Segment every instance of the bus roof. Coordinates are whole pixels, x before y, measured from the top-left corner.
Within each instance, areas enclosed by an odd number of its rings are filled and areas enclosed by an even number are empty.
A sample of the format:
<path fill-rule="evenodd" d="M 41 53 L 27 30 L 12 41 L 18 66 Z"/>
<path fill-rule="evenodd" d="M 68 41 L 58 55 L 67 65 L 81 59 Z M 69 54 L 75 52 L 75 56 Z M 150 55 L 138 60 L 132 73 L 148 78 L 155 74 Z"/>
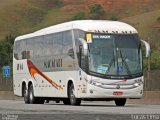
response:
<path fill-rule="evenodd" d="M 16 40 L 18 40 L 30 38 L 37 36 L 45 35 L 46 34 L 50 34 L 63 31 L 74 29 L 79 29 L 88 32 L 101 33 L 118 34 L 132 34 L 137 33 L 137 30 L 131 26 L 125 23 L 116 21 L 100 20 L 78 20 L 76 21 L 72 21 L 59 24 L 48 27 L 32 33 L 25 35 L 17 37 Z"/>

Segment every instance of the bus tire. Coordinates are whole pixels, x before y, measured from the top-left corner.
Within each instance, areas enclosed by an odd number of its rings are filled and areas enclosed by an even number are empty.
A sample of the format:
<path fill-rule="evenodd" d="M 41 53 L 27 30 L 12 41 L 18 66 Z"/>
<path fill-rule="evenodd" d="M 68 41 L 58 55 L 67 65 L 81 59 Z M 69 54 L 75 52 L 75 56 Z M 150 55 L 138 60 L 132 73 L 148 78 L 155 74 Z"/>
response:
<path fill-rule="evenodd" d="M 30 104 L 35 104 L 36 103 L 36 99 L 34 95 L 33 85 L 31 85 L 33 84 L 29 85 L 29 100 Z"/>
<path fill-rule="evenodd" d="M 24 84 L 22 88 L 23 90 L 23 95 L 25 104 L 29 104 L 29 96 L 27 88 L 28 87 Z"/>
<path fill-rule="evenodd" d="M 69 94 L 70 104 L 76 106 L 80 105 L 81 103 L 81 99 L 75 97 L 75 93 L 74 84 L 72 82 L 69 86 Z"/>
<path fill-rule="evenodd" d="M 125 106 L 126 102 L 126 98 L 122 98 L 120 99 L 115 99 L 115 102 L 116 106 Z"/>

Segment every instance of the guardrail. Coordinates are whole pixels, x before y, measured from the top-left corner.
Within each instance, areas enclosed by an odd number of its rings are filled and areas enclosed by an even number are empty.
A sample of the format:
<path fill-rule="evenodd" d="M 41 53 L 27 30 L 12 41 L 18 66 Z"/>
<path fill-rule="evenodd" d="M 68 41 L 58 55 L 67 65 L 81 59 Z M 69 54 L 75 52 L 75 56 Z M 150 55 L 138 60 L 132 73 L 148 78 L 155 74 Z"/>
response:
<path fill-rule="evenodd" d="M 6 78 L 0 77 L 0 91 L 13 91 L 13 79 L 11 78 Z"/>

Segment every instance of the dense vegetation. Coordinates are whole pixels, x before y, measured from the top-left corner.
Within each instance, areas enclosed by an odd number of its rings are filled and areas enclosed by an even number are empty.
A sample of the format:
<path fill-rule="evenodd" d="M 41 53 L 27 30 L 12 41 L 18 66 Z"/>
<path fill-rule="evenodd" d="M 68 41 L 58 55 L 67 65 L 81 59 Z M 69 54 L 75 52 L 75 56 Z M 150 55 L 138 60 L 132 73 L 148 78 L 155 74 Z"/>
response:
<path fill-rule="evenodd" d="M 8 36 L 6 36 L 5 40 L 0 42 L 0 66 L 1 68 L 6 65 L 12 65 L 12 61 L 13 49 L 13 42 L 15 38 L 16 37 L 14 37 L 10 35 Z"/>
<path fill-rule="evenodd" d="M 90 10 L 89 15 L 90 19 L 101 19 L 105 14 L 105 12 L 100 4 L 95 4 L 91 6 L 90 5 Z"/>

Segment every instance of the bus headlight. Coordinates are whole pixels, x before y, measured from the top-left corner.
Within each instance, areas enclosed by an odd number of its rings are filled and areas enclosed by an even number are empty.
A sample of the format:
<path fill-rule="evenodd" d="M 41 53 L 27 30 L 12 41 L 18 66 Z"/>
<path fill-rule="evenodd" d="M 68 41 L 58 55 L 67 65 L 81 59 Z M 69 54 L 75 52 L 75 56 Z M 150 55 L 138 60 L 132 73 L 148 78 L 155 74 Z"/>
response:
<path fill-rule="evenodd" d="M 101 86 L 103 84 L 99 82 L 95 82 L 97 83 L 94 85 L 99 86 Z"/>
<path fill-rule="evenodd" d="M 143 85 L 143 82 L 141 78 L 136 80 L 135 81 L 134 86 L 137 87 L 141 85 L 142 83 Z"/>
<path fill-rule="evenodd" d="M 102 85 L 102 83 L 91 80 L 88 82 L 93 85 L 100 86 Z"/>
<path fill-rule="evenodd" d="M 135 83 L 134 86 L 137 87 L 141 84 L 138 83 Z"/>

